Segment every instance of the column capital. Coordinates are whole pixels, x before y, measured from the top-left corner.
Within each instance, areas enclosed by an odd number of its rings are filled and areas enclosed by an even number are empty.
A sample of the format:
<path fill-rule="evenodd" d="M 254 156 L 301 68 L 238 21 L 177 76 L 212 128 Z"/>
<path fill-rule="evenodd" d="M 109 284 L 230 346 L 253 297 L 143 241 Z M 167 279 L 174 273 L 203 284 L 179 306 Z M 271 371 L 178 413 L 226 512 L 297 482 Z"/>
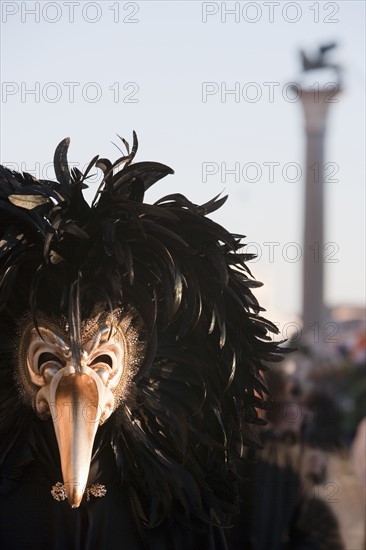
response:
<path fill-rule="evenodd" d="M 308 134 L 323 134 L 325 131 L 327 115 L 329 108 L 335 101 L 336 96 L 340 93 L 340 90 L 333 92 L 329 90 L 314 90 L 303 88 L 299 85 L 293 86 L 293 88 L 301 98 L 301 102 L 303 107 L 305 118 L 305 129 Z"/>

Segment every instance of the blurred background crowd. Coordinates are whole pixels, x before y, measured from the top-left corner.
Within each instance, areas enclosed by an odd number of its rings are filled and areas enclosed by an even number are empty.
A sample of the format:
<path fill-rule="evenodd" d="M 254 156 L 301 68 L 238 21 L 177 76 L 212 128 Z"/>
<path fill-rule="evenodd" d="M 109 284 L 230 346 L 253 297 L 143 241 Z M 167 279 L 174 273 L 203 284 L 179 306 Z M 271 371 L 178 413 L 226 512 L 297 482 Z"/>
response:
<path fill-rule="evenodd" d="M 361 395 L 362 375 L 360 365 L 345 357 L 342 364 L 329 364 L 322 376 L 315 376 L 317 368 L 305 379 L 299 379 L 293 364 L 293 358 L 271 368 L 266 376 L 272 398 L 263 417 L 269 422 L 258 430 L 262 447 L 250 453 L 248 462 L 242 472 L 242 509 L 233 532 L 232 549 L 244 548 L 260 550 L 364 550 L 366 546 L 365 540 L 366 440 L 366 417 Z M 344 400 L 349 400 L 353 394 L 355 407 L 344 408 Z M 358 386 L 360 390 L 352 394 L 351 390 Z"/>

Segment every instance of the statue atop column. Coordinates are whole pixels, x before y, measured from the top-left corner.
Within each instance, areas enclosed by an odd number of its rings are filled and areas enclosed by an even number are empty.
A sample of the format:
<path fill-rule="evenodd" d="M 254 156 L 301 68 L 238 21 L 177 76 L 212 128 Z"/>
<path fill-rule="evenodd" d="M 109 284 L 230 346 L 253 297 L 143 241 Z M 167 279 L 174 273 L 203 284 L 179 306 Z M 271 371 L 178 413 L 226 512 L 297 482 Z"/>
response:
<path fill-rule="evenodd" d="M 331 69 L 335 72 L 337 79 L 337 83 L 340 85 L 342 78 L 342 69 L 341 65 L 335 63 L 329 62 L 328 57 L 328 52 L 332 50 L 337 47 L 337 42 L 332 42 L 324 45 L 319 46 L 317 52 L 313 55 L 306 53 L 302 48 L 300 51 L 300 55 L 302 63 L 302 71 L 305 72 L 313 70 L 326 69 Z"/>

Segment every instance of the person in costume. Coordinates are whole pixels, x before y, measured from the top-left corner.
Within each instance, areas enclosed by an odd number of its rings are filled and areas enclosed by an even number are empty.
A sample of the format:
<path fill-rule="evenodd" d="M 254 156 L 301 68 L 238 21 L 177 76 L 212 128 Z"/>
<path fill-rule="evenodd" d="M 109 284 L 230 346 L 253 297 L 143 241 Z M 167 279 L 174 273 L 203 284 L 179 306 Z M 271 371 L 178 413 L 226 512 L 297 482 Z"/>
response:
<path fill-rule="evenodd" d="M 125 139 L 126 154 L 114 162 L 95 156 L 83 174 L 67 164 L 68 138 L 56 148 L 54 163 L 57 181 L 42 180 L 1 167 L 0 176 L 0 537 L 1 547 L 9 550 L 176 549 L 228 549 L 226 534 L 238 509 L 238 486 L 237 463 L 244 458 L 247 446 L 259 444 L 253 426 L 262 422 L 258 415 L 266 390 L 261 373 L 267 362 L 279 361 L 281 351 L 270 336 L 277 328 L 261 316 L 261 309 L 251 289 L 258 286 L 245 263 L 252 256 L 243 252 L 242 236 L 232 234 L 206 216 L 222 206 L 227 198 L 216 197 L 198 206 L 181 194 L 170 194 L 152 204 L 143 201 L 146 190 L 173 170 L 159 162 L 133 162 L 138 145 L 135 133 L 131 151 Z M 103 180 L 90 206 L 82 195 L 93 167 L 103 170 Z"/>

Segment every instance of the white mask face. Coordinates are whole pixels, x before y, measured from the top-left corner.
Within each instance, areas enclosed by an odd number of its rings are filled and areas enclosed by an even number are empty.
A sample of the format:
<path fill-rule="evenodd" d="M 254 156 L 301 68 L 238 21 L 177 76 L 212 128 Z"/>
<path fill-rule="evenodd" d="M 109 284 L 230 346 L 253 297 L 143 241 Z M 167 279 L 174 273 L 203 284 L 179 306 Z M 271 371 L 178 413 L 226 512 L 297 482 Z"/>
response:
<path fill-rule="evenodd" d="M 71 506 L 76 507 L 80 504 L 89 472 L 93 443 L 98 426 L 105 422 L 127 395 L 133 378 L 143 357 L 143 345 L 139 339 L 141 322 L 136 322 L 136 311 L 126 313 L 122 310 L 116 310 L 111 314 L 102 313 L 82 324 L 79 360 L 74 359 L 68 333 L 67 323 L 63 320 L 56 322 L 41 315 L 37 317 L 38 328 L 34 327 L 33 321 L 27 320 L 21 333 L 18 358 L 18 373 L 22 392 L 41 418 L 52 417 L 60 454 L 63 477 L 67 495 Z"/>

